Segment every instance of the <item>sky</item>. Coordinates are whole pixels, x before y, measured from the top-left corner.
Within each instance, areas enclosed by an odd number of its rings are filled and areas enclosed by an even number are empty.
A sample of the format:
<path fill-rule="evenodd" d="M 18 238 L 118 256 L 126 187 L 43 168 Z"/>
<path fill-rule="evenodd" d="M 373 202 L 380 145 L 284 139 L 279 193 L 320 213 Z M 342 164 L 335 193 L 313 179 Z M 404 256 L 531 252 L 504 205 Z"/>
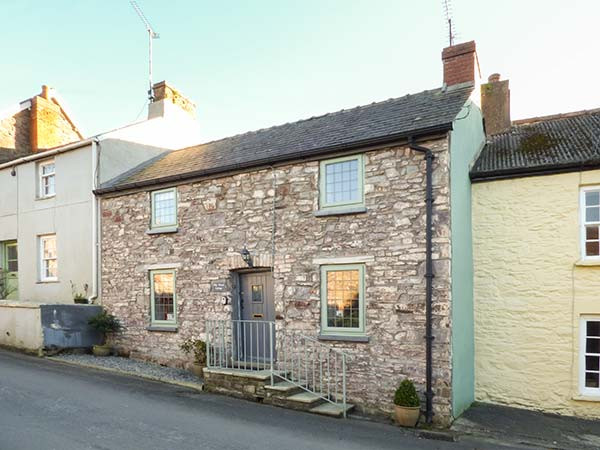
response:
<path fill-rule="evenodd" d="M 441 0 L 138 0 L 139 5 L 161 38 L 154 41 L 154 81 L 166 80 L 196 104 L 203 142 L 433 88 L 442 85 L 441 49 L 449 44 Z M 43 83 L 54 87 L 65 100 L 74 120 L 87 137 L 145 118 L 148 80 L 147 39 L 146 29 L 127 0 L 0 0 L 2 56 L 0 63 L 0 111 L 39 92 Z M 598 39 L 600 0 L 451 0 L 458 42 L 476 40 L 482 79 L 495 72 L 510 80 L 512 119 L 523 118 L 600 107 Z"/>

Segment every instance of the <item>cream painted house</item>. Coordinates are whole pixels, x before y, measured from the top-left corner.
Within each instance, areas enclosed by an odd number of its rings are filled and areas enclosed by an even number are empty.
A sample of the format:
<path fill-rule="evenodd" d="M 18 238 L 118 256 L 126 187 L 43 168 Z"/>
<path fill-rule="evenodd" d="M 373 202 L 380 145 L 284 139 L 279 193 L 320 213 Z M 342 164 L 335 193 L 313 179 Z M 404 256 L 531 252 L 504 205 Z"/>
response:
<path fill-rule="evenodd" d="M 474 256 L 475 358 L 476 400 L 569 415 L 600 419 L 600 110 L 596 110 L 520 121 L 492 136 L 471 170 L 472 186 L 473 243 Z M 502 92 L 498 101 L 492 98 L 490 108 L 503 110 L 508 89 L 493 83 L 486 92 Z M 502 130 L 496 120 L 491 127 Z"/>
<path fill-rule="evenodd" d="M 198 142 L 199 134 L 194 105 L 165 83 L 154 84 L 155 101 L 149 105 L 148 119 L 84 140 L 80 134 L 66 134 L 61 122 L 67 122 L 52 90 L 45 88 L 41 95 L 10 110 L 5 118 L 0 120 L 0 212 L 0 300 L 0 330 L 0 344 L 34 349 L 39 347 L 39 336 L 31 338 L 27 308 L 37 308 L 42 304 L 73 304 L 75 295 L 79 294 L 90 302 L 96 302 L 99 290 L 98 279 L 100 252 L 98 241 L 99 230 L 98 203 L 93 191 L 96 187 L 143 163 L 169 151 Z M 56 116 L 51 123 L 49 114 L 35 114 L 35 104 L 45 103 Z M 31 124 L 38 132 L 23 129 Z M 33 120 L 36 116 L 43 117 L 39 124 Z M 40 145 L 33 145 L 36 134 Z M 70 140 L 60 141 L 64 134 Z M 7 309 L 16 307 L 20 313 Z"/>

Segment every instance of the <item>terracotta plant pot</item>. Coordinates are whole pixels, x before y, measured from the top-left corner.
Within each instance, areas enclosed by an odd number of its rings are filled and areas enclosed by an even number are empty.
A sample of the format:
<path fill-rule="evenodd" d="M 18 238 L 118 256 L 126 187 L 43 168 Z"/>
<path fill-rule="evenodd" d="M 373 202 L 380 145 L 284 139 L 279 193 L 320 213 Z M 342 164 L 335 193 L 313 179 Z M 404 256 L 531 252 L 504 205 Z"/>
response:
<path fill-rule="evenodd" d="M 407 407 L 395 405 L 395 418 L 397 423 L 402 426 L 407 427 L 415 427 L 419 419 L 420 415 L 420 407 Z"/>
<path fill-rule="evenodd" d="M 194 362 L 191 367 L 191 372 L 196 376 L 200 378 L 204 377 L 203 376 L 203 371 L 204 365 Z"/>
<path fill-rule="evenodd" d="M 94 345 L 92 350 L 93 350 L 94 357 L 95 356 L 100 357 L 109 356 L 111 352 L 111 346 L 106 344 L 104 345 Z"/>

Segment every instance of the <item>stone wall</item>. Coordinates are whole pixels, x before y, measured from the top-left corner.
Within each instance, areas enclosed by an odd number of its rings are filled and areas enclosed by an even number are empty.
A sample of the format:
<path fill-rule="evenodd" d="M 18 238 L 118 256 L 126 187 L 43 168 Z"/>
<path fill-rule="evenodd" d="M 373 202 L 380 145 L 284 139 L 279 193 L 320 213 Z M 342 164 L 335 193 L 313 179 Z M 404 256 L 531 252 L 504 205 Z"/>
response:
<path fill-rule="evenodd" d="M 367 343 L 331 341 L 325 343 L 349 352 L 348 399 L 364 413 L 390 414 L 394 390 L 404 376 L 415 380 L 420 391 L 424 392 L 425 372 L 425 165 L 423 156 L 404 147 L 396 147 L 365 153 L 365 197 L 367 213 L 342 216 L 314 217 L 318 206 L 318 161 L 292 164 L 270 169 L 178 185 L 178 210 L 179 232 L 171 234 L 146 235 L 150 219 L 149 192 L 140 192 L 102 199 L 102 303 L 120 318 L 128 329 L 115 342 L 136 356 L 166 364 L 182 366 L 190 361 L 178 348 L 182 340 L 192 336 L 204 336 L 204 318 L 231 319 L 232 305 L 223 305 L 222 298 L 232 292 L 214 292 L 215 283 L 223 282 L 231 290 L 231 270 L 245 266 L 237 253 L 245 246 L 266 265 L 271 264 L 273 211 L 275 205 L 274 293 L 278 328 L 303 330 L 304 334 L 317 336 L 320 326 L 320 280 L 319 265 L 315 258 L 361 256 L 369 257 L 365 265 L 365 290 Z M 434 408 L 437 423 L 447 423 L 451 418 L 449 193 L 447 139 L 425 143 L 436 151 L 434 179 L 434 321 Z M 148 269 L 156 264 L 173 264 L 177 270 L 178 332 L 148 331 L 150 296 Z"/>

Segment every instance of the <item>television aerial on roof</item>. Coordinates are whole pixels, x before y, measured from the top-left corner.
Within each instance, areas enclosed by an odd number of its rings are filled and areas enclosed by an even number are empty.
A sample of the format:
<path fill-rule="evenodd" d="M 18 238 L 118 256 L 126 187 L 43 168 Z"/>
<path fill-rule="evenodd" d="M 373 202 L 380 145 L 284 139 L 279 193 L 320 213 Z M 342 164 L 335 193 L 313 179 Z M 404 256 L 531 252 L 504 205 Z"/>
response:
<path fill-rule="evenodd" d="M 455 26 L 453 22 L 452 11 L 452 0 L 442 0 L 442 4 L 444 9 L 445 18 L 448 34 L 448 38 L 449 46 L 455 45 L 453 44 L 457 36 L 456 33 Z"/>
<path fill-rule="evenodd" d="M 139 6 L 136 1 L 130 0 L 131 5 L 145 26 L 148 33 L 149 51 L 149 82 L 148 99 L 151 104 L 154 100 L 154 96 L 152 78 L 152 40 L 160 37 L 158 33 L 154 31 L 152 27 Z"/>

